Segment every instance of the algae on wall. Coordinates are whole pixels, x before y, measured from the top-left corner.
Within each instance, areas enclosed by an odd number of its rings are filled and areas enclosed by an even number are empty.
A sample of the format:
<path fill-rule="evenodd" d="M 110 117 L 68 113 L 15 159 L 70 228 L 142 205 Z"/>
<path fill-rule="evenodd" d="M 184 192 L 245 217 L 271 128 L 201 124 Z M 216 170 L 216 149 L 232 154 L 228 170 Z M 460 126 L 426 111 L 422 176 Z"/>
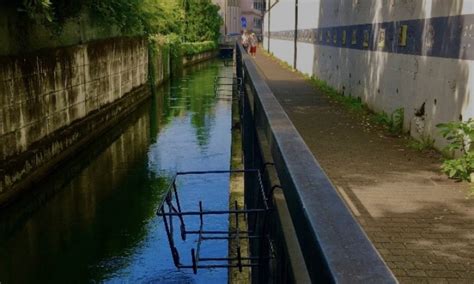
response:
<path fill-rule="evenodd" d="M 170 47 L 169 45 L 159 43 L 154 40 L 149 40 L 148 53 L 149 51 L 149 80 L 152 85 L 158 85 L 162 83 L 167 80 L 170 76 L 171 72 L 171 68 Z"/>
<path fill-rule="evenodd" d="M 123 36 L 120 30 L 114 26 L 98 25 L 92 18 L 90 14 L 87 10 L 82 11 L 77 17 L 67 19 L 62 25 L 60 30 L 56 31 L 42 24 L 36 24 L 31 21 L 25 21 L 18 13 L 14 7 L 2 6 L 0 10 L 0 56 L 5 55 L 16 55 L 24 53 L 29 53 L 41 49 L 52 48 L 76 45 L 98 40 L 116 37 Z"/>
<path fill-rule="evenodd" d="M 148 78 L 148 58 L 147 41 L 141 37 L 129 38 L 124 37 L 104 40 L 69 47 L 51 48 L 15 56 L 0 56 L 0 205 L 5 198 L 5 194 L 22 181 L 47 164 L 88 137 L 92 130 L 99 128 L 128 110 L 145 97 L 147 92 L 143 90 Z"/>

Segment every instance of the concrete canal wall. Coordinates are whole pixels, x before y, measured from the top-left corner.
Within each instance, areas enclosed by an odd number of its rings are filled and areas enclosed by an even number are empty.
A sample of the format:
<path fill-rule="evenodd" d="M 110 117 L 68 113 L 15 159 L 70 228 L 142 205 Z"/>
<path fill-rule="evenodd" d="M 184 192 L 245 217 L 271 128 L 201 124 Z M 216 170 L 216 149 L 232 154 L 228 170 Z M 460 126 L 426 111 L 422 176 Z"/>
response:
<path fill-rule="evenodd" d="M 148 79 L 148 53 L 146 41 L 142 38 L 115 38 L 67 47 L 42 50 L 24 55 L 6 56 L 0 57 L 0 176 L 0 204 L 15 193 L 17 187 L 21 188 L 32 181 L 35 173 L 48 170 L 68 153 L 91 138 L 126 113 L 149 94 L 145 87 Z"/>
<path fill-rule="evenodd" d="M 201 53 L 189 56 L 183 56 L 182 61 L 183 67 L 187 67 L 210 59 L 216 57 L 218 53 L 218 51 L 214 50 L 210 51 L 208 51 Z"/>
<path fill-rule="evenodd" d="M 174 67 L 182 68 L 210 58 L 216 55 L 213 50 L 185 57 L 181 54 L 173 58 L 170 46 L 151 41 L 139 36 L 123 36 L 119 30 L 112 26 L 102 26 L 94 24 L 86 10 L 76 18 L 67 19 L 58 35 L 46 26 L 22 21 L 13 8 L 8 7 L 0 12 L 0 43 L 0 206 L 10 200 L 23 189 L 31 188 L 34 183 L 54 169 L 59 163 L 76 152 L 132 111 L 151 94 L 150 82 L 155 85 L 161 84 L 172 76 Z"/>
<path fill-rule="evenodd" d="M 392 0 L 388 1 L 368 0 L 336 1 L 332 0 L 279 0 L 266 15 L 264 25 L 265 32 L 264 47 L 269 49 L 274 55 L 292 65 L 295 63 L 295 27 L 296 31 L 296 68 L 304 73 L 318 77 L 346 95 L 359 97 L 375 111 L 391 113 L 400 108 L 404 108 L 404 128 L 417 138 L 430 136 L 436 138 L 436 146 L 443 146 L 436 127 L 438 123 L 474 117 L 474 102 L 471 91 L 474 87 L 474 78 L 470 69 L 474 67 L 473 63 L 474 55 L 474 4 L 469 1 L 455 1 L 433 0 L 424 1 L 410 0 Z M 298 1 L 297 27 L 295 25 L 295 1 Z"/>
<path fill-rule="evenodd" d="M 172 58 L 169 47 L 161 45 L 154 46 L 152 53 L 146 39 L 139 37 L 121 37 L 65 47 L 53 48 L 30 52 L 23 55 L 0 56 L 0 205 L 10 200 L 23 189 L 31 187 L 35 182 L 52 170 L 62 161 L 136 108 L 136 106 L 150 95 L 149 78 L 156 85 L 168 80 L 173 72 L 173 66 L 186 67 L 216 56 L 216 51 L 209 51 L 191 56 Z M 173 59 L 179 64 L 172 64 Z"/>

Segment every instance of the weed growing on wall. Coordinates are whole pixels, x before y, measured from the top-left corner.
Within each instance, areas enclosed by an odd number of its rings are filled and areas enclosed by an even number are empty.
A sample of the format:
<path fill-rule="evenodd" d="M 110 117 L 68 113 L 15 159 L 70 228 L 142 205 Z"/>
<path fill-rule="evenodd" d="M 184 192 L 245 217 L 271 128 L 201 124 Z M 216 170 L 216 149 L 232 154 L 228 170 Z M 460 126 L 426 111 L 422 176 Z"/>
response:
<path fill-rule="evenodd" d="M 373 122 L 384 127 L 393 135 L 400 135 L 403 133 L 404 115 L 404 108 L 397 108 L 393 113 L 389 114 L 383 112 L 379 113 L 375 113 L 369 109 L 367 105 L 362 102 L 361 98 L 345 95 L 328 84 L 325 81 L 313 76 L 310 77 L 294 69 L 288 64 L 269 53 L 263 50 L 263 53 L 266 54 L 278 62 L 282 66 L 294 72 L 297 72 L 306 78 L 313 85 L 333 101 L 338 103 L 354 113 L 369 115 L 372 121 Z M 428 141 L 424 142 L 428 144 Z"/>
<path fill-rule="evenodd" d="M 345 96 L 341 93 L 329 85 L 324 81 L 314 77 L 311 77 L 311 81 L 316 87 L 333 100 L 341 104 L 351 111 L 357 113 L 361 113 L 371 115 L 371 120 L 375 123 L 381 125 L 387 129 L 391 134 L 395 135 L 399 135 L 403 133 L 404 115 L 404 109 L 400 108 L 396 109 L 393 113 L 389 115 L 384 112 L 378 113 L 373 113 L 362 101 L 359 97 Z"/>
<path fill-rule="evenodd" d="M 429 136 L 422 136 L 419 141 L 412 138 L 409 141 L 407 145 L 411 148 L 415 150 L 423 152 L 429 150 L 434 150 L 434 146 L 435 140 Z"/>
<path fill-rule="evenodd" d="M 448 145 L 445 148 L 452 158 L 444 160 L 441 167 L 442 171 L 447 174 L 450 178 L 469 181 L 471 180 L 470 174 L 474 172 L 474 152 L 471 146 L 474 139 L 474 120 L 471 118 L 464 122 L 460 121 L 438 124 L 437 127 L 439 128 L 441 135 L 448 141 Z M 458 154 L 459 158 L 455 158 Z"/>
<path fill-rule="evenodd" d="M 324 81 L 314 77 L 310 77 L 311 82 L 320 90 L 325 94 L 338 103 L 343 105 L 350 110 L 356 112 L 367 112 L 368 110 L 367 105 L 363 104 L 361 99 L 359 97 L 345 96 L 341 93 L 329 85 Z"/>
<path fill-rule="evenodd" d="M 402 134 L 403 130 L 404 116 L 404 109 L 402 108 L 398 108 L 390 115 L 386 114 L 385 112 L 379 113 L 374 114 L 373 119 L 374 122 L 378 124 L 382 125 L 387 128 L 387 129 L 391 134 L 398 135 Z"/>

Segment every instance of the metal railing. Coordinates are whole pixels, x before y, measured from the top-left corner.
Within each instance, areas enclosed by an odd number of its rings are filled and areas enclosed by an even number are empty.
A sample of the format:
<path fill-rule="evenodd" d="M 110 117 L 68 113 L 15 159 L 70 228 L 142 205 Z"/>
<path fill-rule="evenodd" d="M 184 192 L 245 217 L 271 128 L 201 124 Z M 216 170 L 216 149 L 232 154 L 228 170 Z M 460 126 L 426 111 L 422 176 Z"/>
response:
<path fill-rule="evenodd" d="M 266 161 L 262 158 L 261 139 L 265 140 L 283 192 L 306 267 L 312 282 L 359 283 L 396 283 L 397 281 L 343 201 L 319 164 L 288 117 L 261 75 L 255 63 L 247 54 L 241 45 L 237 44 L 236 51 L 237 65 L 237 77 L 243 79 L 242 127 L 243 133 L 244 163 L 246 168 L 260 168 Z"/>

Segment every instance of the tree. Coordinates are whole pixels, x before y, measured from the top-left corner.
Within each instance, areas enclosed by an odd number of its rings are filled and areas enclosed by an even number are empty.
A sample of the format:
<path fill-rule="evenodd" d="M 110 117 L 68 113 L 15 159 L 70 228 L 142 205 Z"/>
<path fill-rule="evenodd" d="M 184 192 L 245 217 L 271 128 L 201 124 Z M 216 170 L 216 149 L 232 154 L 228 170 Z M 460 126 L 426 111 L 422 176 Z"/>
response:
<path fill-rule="evenodd" d="M 83 10 L 91 14 L 93 20 L 97 21 L 97 25 L 112 26 L 117 27 L 125 35 L 179 34 L 185 41 L 192 42 L 212 40 L 217 41 L 222 20 L 218 14 L 219 8 L 208 0 L 78 0 L 74 1 L 66 0 L 6 0 L 10 5 L 14 5 L 19 13 L 38 23 L 53 27 L 55 31 L 61 32 L 63 26 L 67 19 L 79 16 Z"/>
<path fill-rule="evenodd" d="M 220 34 L 220 27 L 223 21 L 219 14 L 218 15 L 219 7 L 216 5 L 212 4 L 210 0 L 199 0 L 197 1 L 185 0 L 189 5 L 189 10 L 187 14 L 187 20 L 186 18 L 188 24 L 187 29 L 185 36 L 186 41 L 194 42 L 203 41 L 217 41 Z"/>

